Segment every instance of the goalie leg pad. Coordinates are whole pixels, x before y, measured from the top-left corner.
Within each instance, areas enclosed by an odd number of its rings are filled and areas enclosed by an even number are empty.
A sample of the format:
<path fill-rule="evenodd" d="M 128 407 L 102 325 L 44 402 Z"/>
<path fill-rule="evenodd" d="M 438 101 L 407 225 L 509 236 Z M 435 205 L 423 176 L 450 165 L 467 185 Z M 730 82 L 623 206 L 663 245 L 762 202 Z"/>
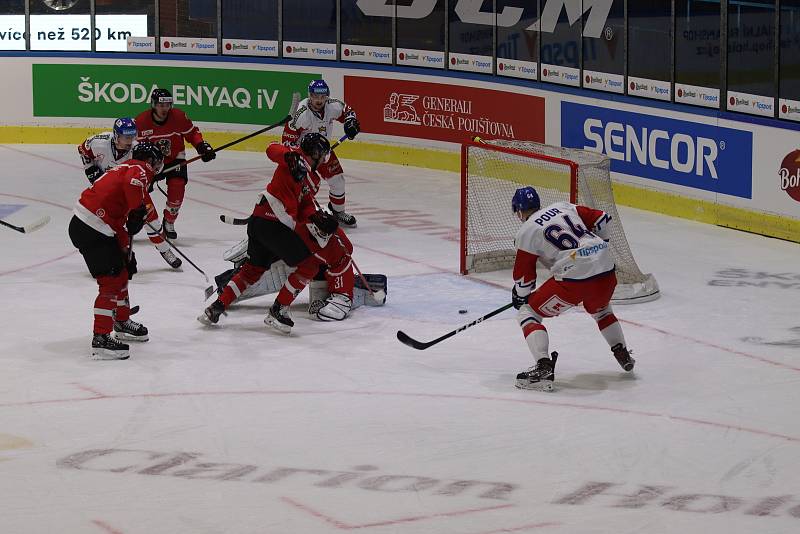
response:
<path fill-rule="evenodd" d="M 386 301 L 388 282 L 387 276 L 382 274 L 363 274 L 379 301 L 367 290 L 359 277 L 355 279 L 351 310 L 353 310 L 363 305 L 370 306 L 383 306 Z M 309 314 L 315 316 L 324 305 L 326 300 L 330 295 L 327 282 L 319 280 L 312 280 L 309 286 Z"/>
<path fill-rule="evenodd" d="M 355 283 L 354 300 L 355 302 L 355 293 L 363 293 L 363 304 L 370 306 L 383 306 L 386 302 L 388 283 L 387 275 L 381 274 L 362 274 L 368 283 L 372 293 L 366 289 L 360 277 L 356 278 Z"/>
<path fill-rule="evenodd" d="M 242 294 L 240 299 L 245 299 L 278 292 L 282 288 L 289 277 L 295 269 L 287 266 L 281 259 L 272 264 L 268 270 L 262 275 L 258 281 L 249 287 Z"/>
<path fill-rule="evenodd" d="M 247 258 L 247 255 L 249 240 L 245 238 L 225 251 L 223 254 L 223 259 L 226 261 L 230 261 L 234 263 L 237 263 Z"/>
<path fill-rule="evenodd" d="M 352 310 L 352 299 L 347 295 L 340 293 L 332 293 L 326 300 L 323 307 L 317 312 L 317 318 L 322 321 L 340 321 L 346 319 Z"/>

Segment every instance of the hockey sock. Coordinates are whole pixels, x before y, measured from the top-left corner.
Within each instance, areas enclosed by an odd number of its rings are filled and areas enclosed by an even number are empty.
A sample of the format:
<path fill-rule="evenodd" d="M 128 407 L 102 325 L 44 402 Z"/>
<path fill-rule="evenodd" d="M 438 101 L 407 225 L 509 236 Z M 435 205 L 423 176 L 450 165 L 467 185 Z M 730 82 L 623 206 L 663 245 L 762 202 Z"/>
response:
<path fill-rule="evenodd" d="M 308 284 L 312 276 L 308 273 L 315 271 L 316 267 L 311 268 L 311 263 L 305 261 L 300 263 L 295 271 L 290 274 L 277 296 L 276 300 L 283 306 L 289 306 Z"/>
<path fill-rule="evenodd" d="M 542 358 L 548 358 L 549 342 L 549 336 L 544 326 L 533 319 L 529 319 L 522 327 L 524 336 L 530 351 L 536 361 Z"/>
<path fill-rule="evenodd" d="M 595 313 L 591 314 L 597 323 L 598 328 L 610 347 L 620 343 L 624 346 L 627 346 L 625 342 L 624 335 L 620 324 L 609 305 Z"/>
<path fill-rule="evenodd" d="M 164 252 L 170 248 L 159 232 L 154 232 L 148 228 L 147 235 L 149 240 L 155 247 L 159 252 Z"/>
<path fill-rule="evenodd" d="M 333 211 L 340 212 L 345 210 L 345 195 L 336 196 L 330 192 L 329 197 L 331 207 Z"/>
<path fill-rule="evenodd" d="M 112 332 L 114 317 L 114 311 L 117 306 L 118 296 L 121 290 L 124 285 L 120 276 L 100 276 L 96 278 L 99 287 L 99 291 L 94 304 L 94 319 L 93 332 L 96 334 L 106 334 Z"/>
<path fill-rule="evenodd" d="M 345 179 L 339 168 L 339 172 L 330 178 L 326 178 L 329 188 L 329 199 L 333 211 L 340 212 L 345 210 Z"/>
<path fill-rule="evenodd" d="M 601 333 L 611 348 L 612 347 L 620 342 L 622 345 L 627 347 L 621 325 L 612 314 L 613 322 L 600 330 Z M 599 321 L 597 326 L 600 326 Z"/>
<path fill-rule="evenodd" d="M 218 298 L 227 309 L 233 301 L 234 301 L 251 285 L 255 283 L 259 280 L 266 270 L 264 267 L 256 266 L 246 262 L 242 267 L 231 279 L 226 286 L 222 293 Z"/>
<path fill-rule="evenodd" d="M 185 194 L 186 181 L 181 178 L 167 178 L 167 199 L 166 208 L 164 211 L 164 216 L 165 220 L 172 223 L 176 220 Z"/>
<path fill-rule="evenodd" d="M 128 320 L 130 316 L 130 311 L 128 289 L 127 290 L 127 283 L 124 288 L 117 294 L 116 305 L 114 316 L 115 321 L 124 322 Z"/>

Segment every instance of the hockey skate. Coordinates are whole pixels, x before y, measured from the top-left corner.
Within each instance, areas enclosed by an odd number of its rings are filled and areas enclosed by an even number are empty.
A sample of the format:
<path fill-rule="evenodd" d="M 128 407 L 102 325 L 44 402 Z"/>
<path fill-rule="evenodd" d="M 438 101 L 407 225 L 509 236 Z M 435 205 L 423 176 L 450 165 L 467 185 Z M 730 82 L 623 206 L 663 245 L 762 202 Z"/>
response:
<path fill-rule="evenodd" d="M 127 319 L 129 320 L 123 322 L 119 321 L 115 321 L 113 326 L 114 338 L 117 340 L 128 341 L 145 342 L 149 340 L 148 329 L 140 323 Z"/>
<path fill-rule="evenodd" d="M 631 352 L 624 346 L 620 342 L 619 344 L 614 345 L 611 349 L 615 358 L 618 362 L 621 367 L 627 372 L 629 372 L 633 370 L 635 363 L 635 359 L 631 357 Z"/>
<path fill-rule="evenodd" d="M 207 307 L 201 315 L 197 317 L 198 321 L 208 326 L 217 324 L 221 315 L 225 314 L 225 309 L 223 303 L 216 299 L 212 304 Z"/>
<path fill-rule="evenodd" d="M 523 389 L 552 392 L 553 390 L 555 361 L 557 357 L 557 353 L 553 353 L 553 358 L 542 358 L 537 361 L 537 365 L 519 373 L 516 377 L 515 387 L 519 389 Z"/>
<path fill-rule="evenodd" d="M 124 360 L 129 358 L 129 345 L 120 342 L 115 339 L 109 334 L 94 334 L 92 341 L 91 359 L 98 360 Z"/>
<path fill-rule="evenodd" d="M 283 306 L 276 300 L 270 308 L 267 315 L 264 320 L 265 324 L 285 334 L 289 334 L 294 323 L 289 314 L 289 306 Z"/>
<path fill-rule="evenodd" d="M 338 321 L 343 320 L 348 316 L 352 306 L 352 301 L 349 296 L 339 293 L 332 293 L 327 298 L 324 305 L 316 313 L 317 318 L 322 321 Z"/>
<path fill-rule="evenodd" d="M 168 239 L 173 240 L 177 239 L 177 234 L 174 226 L 174 222 L 170 222 L 166 220 L 163 220 L 162 225 L 162 232 Z"/>
<path fill-rule="evenodd" d="M 182 264 L 182 260 L 173 253 L 171 249 L 168 249 L 163 252 L 160 252 L 160 254 L 165 261 L 174 269 L 179 269 Z"/>
<path fill-rule="evenodd" d="M 340 225 L 350 228 L 357 228 L 357 223 L 356 218 L 352 215 L 344 211 L 335 211 L 331 203 L 329 201 L 328 208 L 338 221 Z"/>

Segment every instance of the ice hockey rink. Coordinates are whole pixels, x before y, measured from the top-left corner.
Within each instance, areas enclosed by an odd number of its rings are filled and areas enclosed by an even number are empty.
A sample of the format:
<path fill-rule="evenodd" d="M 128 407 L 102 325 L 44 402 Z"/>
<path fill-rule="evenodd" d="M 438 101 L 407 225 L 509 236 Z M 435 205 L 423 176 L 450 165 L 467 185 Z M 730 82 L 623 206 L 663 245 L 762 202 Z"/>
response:
<path fill-rule="evenodd" d="M 88 358 L 95 284 L 66 234 L 73 204 L 86 184 L 74 146 L 4 145 L 0 147 L 0 207 L 9 223 L 50 215 L 51 223 L 28 236 L 0 227 L 0 530 L 3 534 L 304 533 L 342 532 L 467 534 L 522 533 L 792 533 L 800 531 L 800 321 L 797 316 L 800 275 L 797 244 L 620 207 L 625 230 L 639 267 L 657 277 L 663 296 L 654 302 L 615 308 L 637 362 L 633 375 L 621 371 L 590 316 L 574 310 L 547 322 L 552 349 L 559 351 L 555 393 L 515 390 L 514 375 L 533 364 L 512 309 L 422 352 L 398 343 L 397 329 L 423 341 L 433 339 L 510 301 L 509 271 L 467 278 L 458 274 L 458 175 L 449 172 L 345 160 L 349 209 L 360 221 L 349 234 L 362 272 L 388 274 L 388 298 L 385 307 L 361 307 L 342 323 L 319 323 L 306 314 L 307 293 L 301 295 L 292 310 L 296 325 L 289 338 L 267 329 L 262 321 L 272 295 L 235 305 L 217 328 L 204 327 L 194 319 L 203 310 L 205 279 L 184 262 L 183 272 L 172 272 L 141 233 L 136 241 L 139 269 L 130 286 L 131 301 L 142 309 L 134 318 L 150 328 L 150 342 L 132 345 L 128 361 L 92 361 Z M 176 226 L 181 249 L 211 277 L 228 268 L 222 252 L 244 236 L 244 229 L 220 223 L 221 212 L 245 217 L 274 167 L 262 154 L 225 151 L 211 164 L 192 163 L 187 198 Z M 152 199 L 162 208 L 165 198 L 156 191 Z"/>

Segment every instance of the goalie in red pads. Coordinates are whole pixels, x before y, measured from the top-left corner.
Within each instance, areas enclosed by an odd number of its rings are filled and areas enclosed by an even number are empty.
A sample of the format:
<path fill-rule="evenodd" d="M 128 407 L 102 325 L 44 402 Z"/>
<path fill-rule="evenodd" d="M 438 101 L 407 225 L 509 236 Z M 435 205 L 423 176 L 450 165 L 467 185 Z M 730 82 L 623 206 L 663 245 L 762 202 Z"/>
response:
<path fill-rule="evenodd" d="M 551 391 L 553 387 L 555 361 L 549 357 L 549 337 L 542 323 L 544 318 L 554 317 L 579 304 L 596 320 L 599 330 L 608 343 L 615 358 L 625 371 L 632 371 L 635 362 L 627 348 L 621 326 L 613 312 L 610 301 L 617 283 L 614 261 L 608 245 L 610 217 L 603 211 L 560 201 L 542 208 L 538 194 L 533 187 L 523 187 L 516 191 L 512 200 L 512 209 L 523 223 L 515 238 L 516 257 L 513 269 L 514 286 L 512 290 L 512 302 L 518 311 L 518 319 L 529 348 L 536 362 L 535 366 L 517 375 L 516 384 L 518 388 Z M 537 261 L 550 270 L 553 276 L 535 290 Z"/>
<path fill-rule="evenodd" d="M 304 137 L 298 150 L 277 143 L 269 144 L 266 155 L 278 165 L 271 180 L 261 194 L 248 223 L 248 258 L 215 301 L 197 319 L 204 324 L 216 324 L 221 314 L 251 285 L 257 283 L 274 262 L 281 260 L 294 269 L 279 292 L 264 321 L 268 325 L 284 333 L 289 333 L 294 324 L 289 313 L 289 306 L 315 275 L 324 267 L 330 293 L 323 306 L 316 312 L 320 320 L 341 320 L 347 318 L 352 305 L 354 276 L 351 258 L 352 245 L 341 230 L 335 217 L 317 209 L 314 198 L 319 188 L 320 178 L 316 171 L 326 160 L 330 152 L 330 144 L 322 134 L 310 133 Z"/>

